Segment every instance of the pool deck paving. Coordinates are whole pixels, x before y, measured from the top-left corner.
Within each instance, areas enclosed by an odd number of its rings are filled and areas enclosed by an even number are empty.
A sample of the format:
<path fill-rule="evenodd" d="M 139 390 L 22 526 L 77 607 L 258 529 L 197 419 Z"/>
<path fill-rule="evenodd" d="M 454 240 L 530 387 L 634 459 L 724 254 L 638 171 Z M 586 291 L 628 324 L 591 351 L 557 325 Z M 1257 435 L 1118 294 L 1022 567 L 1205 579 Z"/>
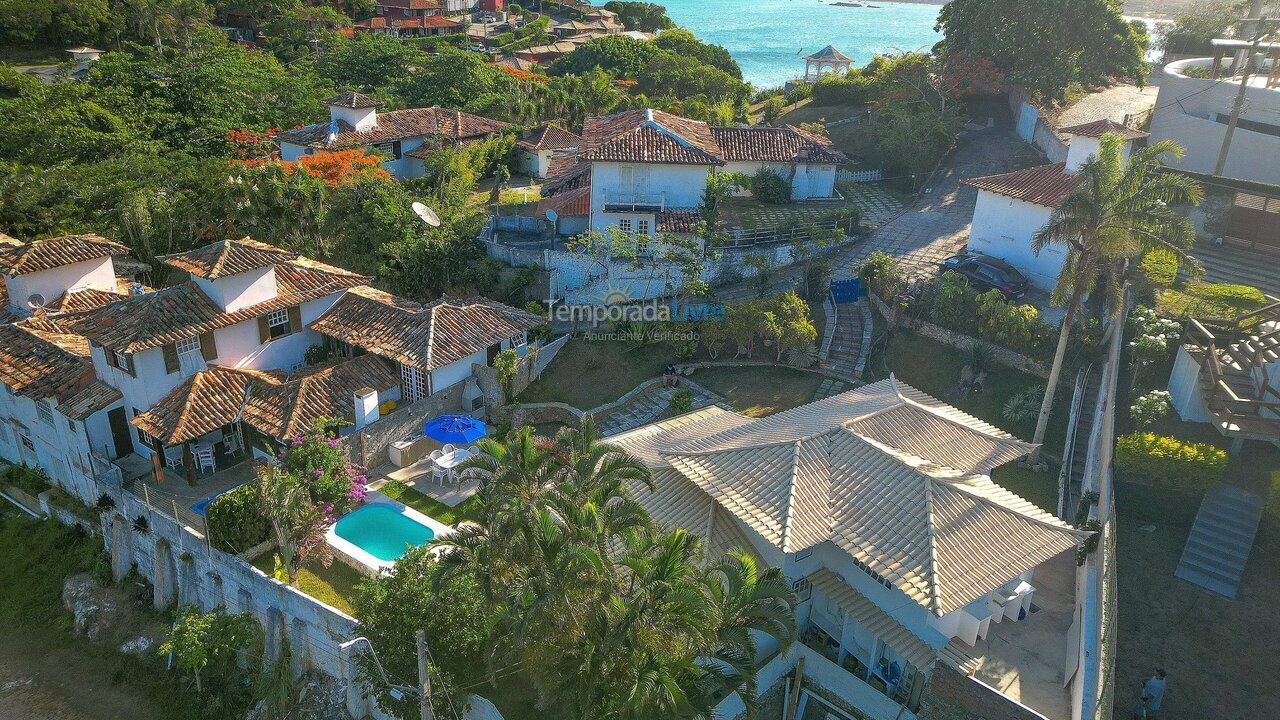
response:
<path fill-rule="evenodd" d="M 369 489 L 377 491 L 389 481 L 399 481 L 432 498 L 449 507 L 455 507 L 479 491 L 479 481 L 472 480 L 459 484 L 447 482 L 443 485 L 433 480 L 430 458 L 424 458 L 411 465 L 401 468 L 388 463 L 378 467 L 370 474 L 374 478 L 369 485 Z"/>

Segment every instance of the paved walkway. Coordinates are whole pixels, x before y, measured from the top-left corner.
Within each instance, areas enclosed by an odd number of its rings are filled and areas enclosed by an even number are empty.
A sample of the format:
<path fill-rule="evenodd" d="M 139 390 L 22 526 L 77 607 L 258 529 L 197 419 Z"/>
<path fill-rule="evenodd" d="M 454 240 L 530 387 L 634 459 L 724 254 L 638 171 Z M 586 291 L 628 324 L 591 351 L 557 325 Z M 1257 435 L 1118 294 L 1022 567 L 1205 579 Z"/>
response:
<path fill-rule="evenodd" d="M 844 392 L 849 388 L 848 383 L 830 378 L 826 378 L 820 384 L 813 397 L 814 401 L 822 400 Z"/>
<path fill-rule="evenodd" d="M 859 378 L 858 364 L 863 351 L 864 327 L 864 318 L 861 306 L 857 303 L 844 303 L 835 307 L 837 320 L 828 357 L 825 363 L 825 369 L 850 381 Z"/>

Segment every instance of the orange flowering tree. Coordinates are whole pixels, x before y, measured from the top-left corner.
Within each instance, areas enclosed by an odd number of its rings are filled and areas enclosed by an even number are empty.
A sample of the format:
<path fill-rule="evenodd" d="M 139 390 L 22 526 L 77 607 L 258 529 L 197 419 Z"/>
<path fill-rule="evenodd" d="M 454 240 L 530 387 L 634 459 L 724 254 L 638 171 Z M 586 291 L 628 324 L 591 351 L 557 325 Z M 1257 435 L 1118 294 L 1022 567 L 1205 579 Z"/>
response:
<path fill-rule="evenodd" d="M 280 160 L 274 141 L 276 132 L 274 128 L 261 132 L 249 129 L 229 130 L 226 136 L 226 141 L 230 149 L 231 164 L 246 167 L 257 167 Z"/>
<path fill-rule="evenodd" d="M 310 176 L 322 180 L 328 187 L 335 187 L 368 178 L 390 179 L 390 174 L 380 166 L 383 161 L 380 156 L 366 152 L 362 147 L 347 150 L 323 151 L 301 157 L 296 161 L 283 164 L 286 171 L 291 174 L 300 170 Z"/>

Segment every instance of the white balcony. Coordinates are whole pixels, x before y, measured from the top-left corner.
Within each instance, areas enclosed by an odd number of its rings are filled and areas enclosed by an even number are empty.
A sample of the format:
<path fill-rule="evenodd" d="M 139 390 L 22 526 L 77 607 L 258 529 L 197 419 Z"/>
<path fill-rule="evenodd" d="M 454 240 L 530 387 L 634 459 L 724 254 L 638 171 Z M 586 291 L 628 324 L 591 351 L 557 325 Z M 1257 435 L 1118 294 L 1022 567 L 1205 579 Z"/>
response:
<path fill-rule="evenodd" d="M 604 206 L 604 213 L 655 212 L 665 212 L 665 193 L 607 192 L 603 194 Z"/>

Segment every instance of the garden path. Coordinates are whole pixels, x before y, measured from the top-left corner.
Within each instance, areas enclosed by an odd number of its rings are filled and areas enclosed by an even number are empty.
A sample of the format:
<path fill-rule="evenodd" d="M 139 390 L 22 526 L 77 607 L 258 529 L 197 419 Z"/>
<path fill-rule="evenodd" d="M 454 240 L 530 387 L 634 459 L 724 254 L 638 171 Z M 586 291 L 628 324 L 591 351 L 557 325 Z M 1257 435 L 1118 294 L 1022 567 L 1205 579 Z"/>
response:
<path fill-rule="evenodd" d="M 619 407 L 610 410 L 595 419 L 601 435 L 606 437 L 630 430 L 655 421 L 667 411 L 673 395 L 680 390 L 688 390 L 691 395 L 691 410 L 697 409 L 719 403 L 722 399 L 717 395 L 685 378 L 681 378 L 679 388 L 661 387 L 649 392 L 641 394 Z"/>

